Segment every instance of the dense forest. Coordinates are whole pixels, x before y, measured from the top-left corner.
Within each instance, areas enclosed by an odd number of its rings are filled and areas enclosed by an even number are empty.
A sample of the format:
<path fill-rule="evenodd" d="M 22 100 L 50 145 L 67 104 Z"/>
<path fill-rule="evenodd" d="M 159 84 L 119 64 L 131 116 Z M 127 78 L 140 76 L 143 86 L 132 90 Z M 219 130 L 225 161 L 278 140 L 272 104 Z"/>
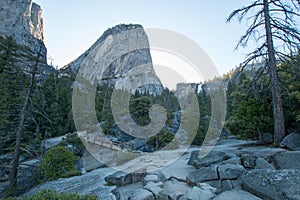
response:
<path fill-rule="evenodd" d="M 228 79 L 227 92 L 227 114 L 225 127 L 228 132 L 239 136 L 242 138 L 259 139 L 260 134 L 268 132 L 273 134 L 273 125 L 272 104 L 270 86 L 270 78 L 266 75 L 256 79 L 256 75 L 260 68 L 251 67 L 251 64 L 248 69 L 244 69 L 243 71 L 239 71 L 239 69 L 234 70 L 225 76 L 225 80 Z M 299 78 L 299 55 L 293 62 L 285 62 L 278 65 L 278 69 L 279 79 L 281 84 L 286 127 L 288 132 L 292 132 L 299 129 L 300 103 Z"/>
<path fill-rule="evenodd" d="M 227 110 L 225 128 L 228 133 L 236 135 L 242 138 L 258 139 L 259 134 L 267 132 L 273 133 L 273 125 L 270 86 L 270 80 L 267 75 L 256 78 L 256 74 L 260 71 L 260 63 L 249 65 L 242 71 L 238 67 L 222 77 L 217 78 L 223 80 L 227 96 Z M 22 145 L 22 152 L 28 156 L 39 156 L 41 153 L 41 144 L 44 139 L 63 135 L 75 131 L 75 126 L 72 117 L 71 105 L 72 91 L 72 84 L 75 79 L 75 75 L 65 76 L 61 76 L 58 70 L 53 72 L 44 80 L 35 82 L 34 89 L 30 97 L 30 105 L 26 112 L 26 118 L 24 134 Z M 7 39 L 1 38 L 2 46 L 4 50 L 1 56 L 1 115 L 1 154 L 12 152 L 14 148 L 15 133 L 18 126 L 20 111 L 24 101 L 25 93 L 30 81 L 30 75 L 18 68 L 16 59 L 19 46 L 15 44 L 11 38 Z M 291 131 L 299 126 L 300 114 L 300 91 L 299 62 L 300 58 L 298 54 L 291 62 L 280 63 L 278 66 L 279 77 L 282 89 L 283 103 L 287 129 Z M 130 103 L 130 113 L 138 125 L 143 126 L 150 123 L 149 113 L 149 109 L 152 104 L 159 104 L 166 108 L 167 112 L 166 130 L 171 130 L 174 118 L 174 114 L 180 110 L 180 106 L 176 98 L 175 93 L 165 88 L 161 95 L 151 95 L 147 93 L 142 94 L 137 92 L 132 95 Z M 96 100 L 96 111 L 98 119 L 105 133 L 114 135 L 114 121 L 110 106 L 110 99 L 113 89 L 109 84 L 98 85 Z M 198 83 L 196 92 L 198 99 L 199 107 L 201 111 L 198 132 L 193 144 L 201 145 L 209 124 L 211 106 L 210 93 L 208 86 L 209 82 Z"/>

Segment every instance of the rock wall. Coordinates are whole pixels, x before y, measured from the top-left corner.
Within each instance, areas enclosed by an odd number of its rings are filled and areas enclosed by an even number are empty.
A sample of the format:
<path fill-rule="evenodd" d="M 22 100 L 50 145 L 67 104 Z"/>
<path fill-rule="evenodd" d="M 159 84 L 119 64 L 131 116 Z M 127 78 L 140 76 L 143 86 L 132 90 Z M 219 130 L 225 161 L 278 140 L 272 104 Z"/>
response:
<path fill-rule="evenodd" d="M 0 0 L 0 21 L 1 19 L 0 28 L 0 36 L 5 37 L 12 37 L 18 45 L 22 45 L 27 47 L 34 52 L 38 52 L 41 46 L 41 61 L 46 63 L 47 50 L 44 44 L 44 28 L 42 14 L 42 10 L 40 6 L 30 0 Z"/>
<path fill-rule="evenodd" d="M 37 80 L 41 81 L 45 79 L 49 73 L 54 71 L 54 68 L 49 66 L 47 63 L 47 50 L 44 43 L 44 28 L 42 14 L 42 10 L 40 6 L 30 0 L 1 0 L 0 3 L 0 36 L 4 38 L 11 37 L 17 45 L 23 46 L 18 50 L 18 56 L 15 65 L 21 69 L 26 72 L 31 72 L 36 63 L 36 59 L 39 53 L 39 61 L 37 71 Z M 27 58 L 30 54 L 31 59 Z"/>
<path fill-rule="evenodd" d="M 139 49 L 125 54 L 121 56 L 111 63 L 107 69 L 103 74 L 103 83 L 109 83 L 113 88 L 116 83 L 122 79 L 127 81 L 133 85 L 138 85 L 137 75 L 142 74 L 147 74 L 147 80 L 156 80 L 160 83 L 158 78 L 157 78 L 152 65 L 152 60 L 149 48 L 144 49 Z M 139 41 L 149 44 L 146 34 L 144 31 L 142 26 L 137 24 L 121 24 L 107 30 L 103 34 L 91 47 L 75 60 L 61 69 L 61 76 L 67 76 L 71 73 L 76 74 L 84 62 L 88 59 L 88 55 L 101 45 L 108 37 L 116 37 L 117 34 L 133 29 L 140 29 L 137 34 L 138 39 L 144 38 L 146 41 Z M 162 88 L 161 84 L 150 84 L 138 89 L 142 92 L 148 91 L 150 93 L 159 94 L 162 92 Z M 135 69 L 135 76 L 131 77 L 126 75 L 131 69 Z M 138 68 L 138 66 L 147 64 L 150 65 L 149 69 Z M 87 74 L 92 72 L 87 70 Z M 127 44 L 120 43 L 120 45 L 125 45 Z M 118 51 L 118 49 L 115 50 Z"/>
<path fill-rule="evenodd" d="M 122 24 L 118 25 L 105 31 L 99 39 L 86 51 L 80 56 L 76 59 L 67 65 L 62 68 L 62 71 L 66 70 L 70 70 L 76 74 L 82 64 L 86 59 L 86 58 L 90 52 L 91 52 L 102 42 L 109 36 L 114 36 L 124 31 L 136 28 L 142 28 L 142 26 L 140 25 L 134 25 L 130 24 L 130 25 L 129 25 Z M 151 62 L 150 52 L 148 51 L 143 57 L 147 58 L 146 59 L 146 61 Z M 149 59 L 150 57 L 150 61 Z"/>

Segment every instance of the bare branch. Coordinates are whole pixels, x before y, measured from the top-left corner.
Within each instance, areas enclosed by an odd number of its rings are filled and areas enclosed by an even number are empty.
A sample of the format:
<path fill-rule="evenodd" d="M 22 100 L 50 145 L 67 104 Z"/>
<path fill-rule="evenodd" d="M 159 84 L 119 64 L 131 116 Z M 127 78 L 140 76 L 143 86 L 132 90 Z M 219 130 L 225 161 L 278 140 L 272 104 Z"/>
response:
<path fill-rule="evenodd" d="M 241 22 L 250 10 L 255 7 L 259 6 L 263 6 L 262 2 L 261 4 L 260 1 L 261 0 L 256 0 L 255 2 L 250 5 L 246 7 L 243 7 L 239 9 L 234 10 L 229 16 L 226 20 L 228 24 L 233 18 L 238 16 L 239 14 L 239 21 Z"/>
<path fill-rule="evenodd" d="M 300 10 L 300 0 L 296 0 L 296 3 L 295 2 L 294 0 L 290 0 L 291 1 L 291 3 L 294 6 L 295 9 L 299 11 Z M 298 3 L 296 4 L 296 3 Z M 299 4 L 297 5 L 297 4 Z"/>
<path fill-rule="evenodd" d="M 290 10 L 282 9 L 270 9 L 270 12 L 284 12 L 287 17 L 289 14 L 294 15 L 300 17 L 300 14 L 297 13 Z M 290 16 L 288 19 L 291 20 Z"/>
<path fill-rule="evenodd" d="M 261 21 L 257 24 L 252 24 L 248 29 L 245 34 L 241 37 L 235 49 L 238 49 L 240 45 L 244 47 L 248 45 L 247 44 L 251 36 L 253 36 L 255 33 L 260 32 L 256 30 L 256 29 L 264 24 L 264 21 Z"/>
<path fill-rule="evenodd" d="M 266 48 L 266 43 L 265 43 L 262 45 L 254 51 L 252 52 L 247 55 L 245 60 L 242 64 L 242 69 L 245 69 L 243 68 L 249 64 L 249 63 L 254 61 L 254 62 L 258 60 L 260 58 L 262 58 L 266 56 L 267 55 Z"/>
<path fill-rule="evenodd" d="M 264 65 L 264 67 L 258 69 L 255 74 L 252 80 L 249 84 L 249 89 L 253 88 L 257 89 L 255 90 L 258 91 L 256 86 L 257 86 L 258 81 L 262 78 L 260 77 L 264 77 L 262 76 L 265 75 L 267 71 L 267 65 Z"/>
<path fill-rule="evenodd" d="M 297 40 L 299 43 L 300 39 L 300 35 L 299 32 L 295 28 L 287 26 L 281 25 L 277 23 L 273 23 L 272 26 L 272 27 L 278 29 L 276 30 L 279 30 L 274 32 L 278 34 L 279 33 L 278 31 L 282 32 L 282 34 L 283 34 L 289 37 L 291 41 L 292 40 Z"/>
<path fill-rule="evenodd" d="M 277 57 L 281 60 L 280 61 L 284 62 L 288 60 L 289 58 L 290 60 L 294 59 L 294 56 L 293 55 L 289 55 L 281 52 L 276 52 Z"/>

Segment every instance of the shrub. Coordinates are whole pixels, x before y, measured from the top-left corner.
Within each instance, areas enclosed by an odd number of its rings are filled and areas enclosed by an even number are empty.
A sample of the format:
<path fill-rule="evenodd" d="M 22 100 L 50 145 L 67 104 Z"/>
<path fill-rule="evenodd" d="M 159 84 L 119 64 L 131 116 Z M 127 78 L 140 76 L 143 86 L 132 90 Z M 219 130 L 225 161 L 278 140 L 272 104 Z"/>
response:
<path fill-rule="evenodd" d="M 17 198 L 15 197 L 9 197 L 5 198 L 0 198 L 0 200 L 17 200 Z"/>
<path fill-rule="evenodd" d="M 176 138 L 174 139 L 175 136 L 174 135 L 172 132 L 165 128 L 163 128 L 159 133 L 148 138 L 148 139 L 146 143 L 152 146 L 157 148 L 155 149 L 159 149 L 164 147 L 168 145 L 168 149 L 177 149 L 179 146 L 178 140 Z"/>
<path fill-rule="evenodd" d="M 62 146 L 57 146 L 47 151 L 40 165 L 40 170 L 42 174 L 46 179 L 50 180 L 54 180 L 60 178 L 70 177 L 70 176 L 75 174 L 78 175 L 78 173 L 74 173 L 75 169 L 75 162 L 78 158 L 72 154 L 69 150 Z"/>
<path fill-rule="evenodd" d="M 78 136 L 76 132 L 75 133 L 71 133 L 67 134 L 66 138 L 62 138 L 64 139 L 60 142 L 60 144 L 58 145 L 67 147 L 68 145 L 72 145 L 73 148 L 72 149 L 73 154 L 77 156 L 82 156 L 83 152 L 85 148 L 81 140 Z"/>

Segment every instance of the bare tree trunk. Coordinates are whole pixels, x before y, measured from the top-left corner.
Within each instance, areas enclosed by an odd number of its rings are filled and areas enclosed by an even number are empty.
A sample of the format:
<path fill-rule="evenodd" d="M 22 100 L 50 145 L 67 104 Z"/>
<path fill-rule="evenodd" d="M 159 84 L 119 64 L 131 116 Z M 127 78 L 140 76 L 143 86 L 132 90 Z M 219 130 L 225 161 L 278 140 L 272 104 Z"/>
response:
<path fill-rule="evenodd" d="M 274 46 L 272 33 L 270 20 L 268 0 L 263 0 L 264 6 L 265 25 L 267 41 L 268 55 L 268 59 L 267 63 L 269 67 L 270 73 L 271 83 L 272 101 L 273 107 L 274 129 L 274 142 L 275 146 L 279 146 L 285 135 L 285 130 L 284 115 L 283 111 L 281 94 L 280 89 L 278 78 L 277 70 L 277 66 Z"/>
<path fill-rule="evenodd" d="M 37 56 L 37 57 L 31 77 L 30 83 L 28 88 L 27 89 L 25 97 L 25 101 L 22 108 L 20 112 L 20 120 L 17 131 L 16 136 L 15 151 L 14 149 L 13 159 L 12 168 L 10 172 L 10 188 L 15 187 L 17 184 L 17 179 L 19 163 L 20 151 L 22 136 L 24 129 L 25 118 L 27 110 L 28 110 L 29 100 L 32 93 L 33 88 L 35 80 L 35 76 L 37 71 L 37 68 L 39 61 L 41 51 L 41 47 L 40 49 Z"/>
<path fill-rule="evenodd" d="M 156 141 L 156 150 L 160 149 L 159 148 L 159 140 L 158 136 L 159 138 L 158 134 L 160 133 L 157 133 L 155 137 Z"/>
<path fill-rule="evenodd" d="M 101 116 L 105 116 L 104 115 L 106 104 L 108 92 L 108 85 L 104 84 L 104 98 L 101 114 Z"/>
<path fill-rule="evenodd" d="M 69 114 L 69 120 L 68 129 L 68 133 L 71 133 L 73 124 L 73 116 L 72 109 Z"/>

